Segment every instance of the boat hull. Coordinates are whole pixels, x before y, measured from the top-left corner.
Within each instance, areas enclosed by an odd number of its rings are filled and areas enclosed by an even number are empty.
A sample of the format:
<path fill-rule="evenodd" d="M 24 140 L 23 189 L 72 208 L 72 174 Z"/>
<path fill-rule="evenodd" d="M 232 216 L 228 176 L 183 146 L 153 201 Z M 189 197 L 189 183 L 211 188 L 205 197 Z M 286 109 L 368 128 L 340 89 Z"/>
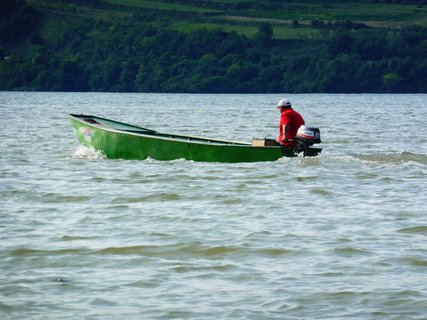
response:
<path fill-rule="evenodd" d="M 114 159 L 143 160 L 149 158 L 160 160 L 169 160 L 182 159 L 209 162 L 225 162 L 229 163 L 244 162 L 274 161 L 282 157 L 294 157 L 293 148 L 276 146 L 266 147 L 255 147 L 250 144 L 230 141 L 213 140 L 202 138 L 163 134 L 147 129 L 103 118 L 86 115 L 70 115 L 71 123 L 79 142 L 87 147 L 91 147 L 102 152 L 107 158 Z M 322 150 L 318 148 L 311 148 L 307 155 L 312 156 L 319 154 Z"/>

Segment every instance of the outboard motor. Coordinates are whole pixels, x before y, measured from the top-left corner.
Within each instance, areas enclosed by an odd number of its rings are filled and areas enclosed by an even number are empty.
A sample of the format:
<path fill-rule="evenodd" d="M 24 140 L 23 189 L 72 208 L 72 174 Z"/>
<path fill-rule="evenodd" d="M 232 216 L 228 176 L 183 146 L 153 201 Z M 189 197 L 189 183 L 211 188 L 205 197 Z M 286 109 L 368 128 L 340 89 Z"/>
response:
<path fill-rule="evenodd" d="M 320 135 L 320 131 L 318 128 L 310 127 L 303 125 L 298 129 L 296 136 L 295 137 L 296 142 L 294 150 L 295 154 L 298 154 L 302 152 L 305 157 L 307 152 L 308 151 L 309 147 L 315 144 L 321 143 Z"/>

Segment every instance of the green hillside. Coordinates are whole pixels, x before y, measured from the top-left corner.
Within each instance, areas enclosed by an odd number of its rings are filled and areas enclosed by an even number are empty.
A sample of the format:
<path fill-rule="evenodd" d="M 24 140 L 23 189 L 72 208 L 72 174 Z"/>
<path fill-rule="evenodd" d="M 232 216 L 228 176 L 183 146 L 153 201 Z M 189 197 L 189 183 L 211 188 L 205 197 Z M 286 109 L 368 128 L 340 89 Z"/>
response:
<path fill-rule="evenodd" d="M 422 1 L 328 1 L 228 0 L 38 0 L 0 0 L 0 90 L 107 91 L 132 92 L 427 92 L 427 5 Z"/>

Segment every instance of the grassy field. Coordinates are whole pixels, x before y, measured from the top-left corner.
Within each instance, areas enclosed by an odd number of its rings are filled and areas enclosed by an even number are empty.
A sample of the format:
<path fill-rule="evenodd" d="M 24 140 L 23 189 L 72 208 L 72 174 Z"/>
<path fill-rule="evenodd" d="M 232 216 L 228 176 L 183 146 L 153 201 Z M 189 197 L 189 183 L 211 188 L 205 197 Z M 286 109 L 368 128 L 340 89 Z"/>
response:
<path fill-rule="evenodd" d="M 205 9 L 205 8 L 194 6 L 185 5 L 166 2 L 159 1 L 139 0 L 103 0 L 108 3 L 132 7 L 160 10 L 177 11 L 190 12 L 201 13 L 216 12 L 216 10 Z"/>
<path fill-rule="evenodd" d="M 327 4 L 323 4 L 316 1 L 288 2 L 281 4 L 277 1 L 241 0 L 210 0 L 210 6 L 187 5 L 173 1 L 135 0 L 100 0 L 109 6 L 86 7 L 75 4 L 45 0 L 26 0 L 30 3 L 44 10 L 81 18 L 114 21 L 114 19 L 133 15 L 134 13 L 153 14 L 167 22 L 168 27 L 183 31 L 201 28 L 214 28 L 226 31 L 233 31 L 250 37 L 256 33 L 262 22 L 267 22 L 273 27 L 273 37 L 277 39 L 285 39 L 314 38 L 319 36 L 319 30 L 311 29 L 311 22 L 316 19 L 324 21 L 343 21 L 350 20 L 354 22 L 359 22 L 374 28 L 397 28 L 402 26 L 415 24 L 427 26 L 427 6 L 420 8 L 413 4 L 381 3 L 372 2 L 368 0 L 364 1 L 332 2 Z M 299 27 L 295 28 L 292 24 L 295 20 L 299 22 Z"/>
<path fill-rule="evenodd" d="M 241 16 L 256 18 L 299 19 L 320 19 L 329 21 L 333 20 L 372 21 L 372 20 L 392 23 L 397 22 L 408 22 L 409 24 L 424 16 L 427 16 L 427 8 L 418 8 L 413 4 L 383 3 L 377 3 L 369 1 L 352 1 L 336 3 L 323 4 L 315 1 L 296 2 L 289 2 L 279 5 L 275 2 L 266 1 L 261 6 L 259 1 L 251 0 L 217 0 L 212 2 L 226 5 L 239 4 L 253 4 L 251 8 L 236 10 L 231 5 L 231 9 L 212 9 L 205 7 L 193 5 L 185 5 L 178 3 L 160 1 L 140 0 L 102 0 L 105 2 L 126 6 L 158 10 L 173 11 L 181 11 L 199 13 L 209 13 L 234 14 Z"/>
<path fill-rule="evenodd" d="M 174 25 L 174 29 L 186 32 L 195 30 L 199 29 L 218 30 L 222 30 L 226 32 L 235 32 L 239 34 L 242 34 L 248 37 L 251 37 L 259 31 L 259 27 L 255 26 L 229 25 L 224 24 L 206 23 L 182 23 Z M 284 26 L 276 26 L 274 28 L 273 37 L 277 39 L 289 39 L 310 38 L 314 38 L 319 36 L 319 31 L 313 29 L 308 27 L 292 28 Z"/>
<path fill-rule="evenodd" d="M 274 29 L 274 37 L 283 39 L 313 36 L 319 33 L 308 28 L 311 21 L 317 19 L 325 21 L 342 21 L 349 20 L 362 23 L 372 27 L 393 28 L 414 24 L 427 26 L 427 7 L 419 8 L 414 4 L 380 3 L 369 1 L 357 1 L 322 3 L 316 1 L 288 2 L 281 4 L 276 1 L 238 0 L 215 0 L 210 2 L 220 5 L 212 8 L 170 2 L 142 0 L 103 0 L 107 3 L 143 9 L 156 10 L 173 17 L 173 11 L 180 12 L 193 13 L 198 15 L 195 27 L 204 19 L 207 27 L 211 27 L 211 24 L 218 25 L 225 31 L 235 31 L 248 36 L 253 35 L 261 22 L 265 21 L 270 23 Z M 291 24 L 294 20 L 299 20 L 303 27 L 299 29 L 293 28 Z M 241 5 L 243 9 L 237 10 L 235 5 Z M 200 14 L 209 14 L 202 18 Z M 192 28 L 187 24 L 186 28 Z"/>

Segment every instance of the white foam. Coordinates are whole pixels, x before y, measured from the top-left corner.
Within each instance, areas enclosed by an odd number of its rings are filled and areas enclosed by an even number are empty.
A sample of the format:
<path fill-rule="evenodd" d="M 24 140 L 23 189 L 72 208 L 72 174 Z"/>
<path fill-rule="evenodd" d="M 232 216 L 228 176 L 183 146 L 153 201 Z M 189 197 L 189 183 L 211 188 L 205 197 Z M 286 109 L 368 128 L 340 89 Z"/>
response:
<path fill-rule="evenodd" d="M 81 145 L 79 146 L 78 146 L 74 153 L 72 157 L 72 159 L 96 159 L 94 160 L 102 159 L 106 159 L 105 155 L 102 151 L 96 150 L 92 147 L 88 147 Z"/>

